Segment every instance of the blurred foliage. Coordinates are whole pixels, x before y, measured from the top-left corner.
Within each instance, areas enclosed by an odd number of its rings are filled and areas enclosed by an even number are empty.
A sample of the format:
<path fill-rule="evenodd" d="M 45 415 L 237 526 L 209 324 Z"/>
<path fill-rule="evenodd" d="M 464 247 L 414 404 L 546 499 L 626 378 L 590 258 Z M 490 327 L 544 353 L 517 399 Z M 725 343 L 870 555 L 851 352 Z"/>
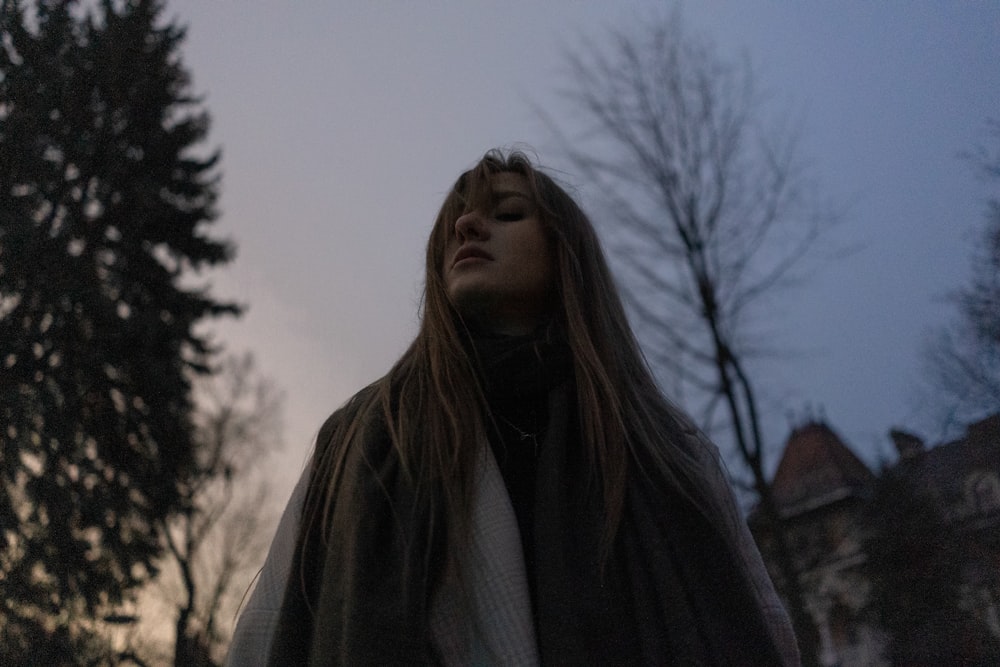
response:
<path fill-rule="evenodd" d="M 112 613 L 132 589 L 151 578 L 164 544 L 158 525 L 185 506 L 181 488 L 195 469 L 190 377 L 207 371 L 211 348 L 195 328 L 209 317 L 239 312 L 234 306 L 217 302 L 192 278 L 199 269 L 227 263 L 233 252 L 228 244 L 208 236 L 205 228 L 215 217 L 218 153 L 198 149 L 208 134 L 208 116 L 194 96 L 178 52 L 185 31 L 162 19 L 159 0 L 85 3 L 61 0 L 16 3 L 6 0 L 0 6 L 0 314 L 0 578 L 5 596 L 0 611 L 0 664 L 23 664 L 42 647 L 64 646 L 64 659 L 46 658 L 46 663 L 87 662 L 94 620 Z"/>
<path fill-rule="evenodd" d="M 940 503 L 908 475 L 905 460 L 898 467 L 883 471 L 868 510 L 868 532 L 864 547 L 867 557 L 865 572 L 871 584 L 869 608 L 873 621 L 887 633 L 887 656 L 894 665 L 1000 665 L 1000 642 L 991 636 L 986 626 L 963 606 L 963 572 L 973 564 L 974 555 L 968 539 L 962 536 L 942 512 Z"/>

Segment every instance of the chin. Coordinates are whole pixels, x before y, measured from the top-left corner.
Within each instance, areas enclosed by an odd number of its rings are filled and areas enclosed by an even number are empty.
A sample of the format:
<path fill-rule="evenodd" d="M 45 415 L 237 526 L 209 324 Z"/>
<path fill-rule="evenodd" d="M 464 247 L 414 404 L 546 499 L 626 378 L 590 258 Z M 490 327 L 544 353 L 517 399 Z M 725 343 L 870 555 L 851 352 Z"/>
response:
<path fill-rule="evenodd" d="M 454 307 L 467 323 L 489 321 L 491 314 L 496 313 L 497 295 L 491 290 L 474 289 L 469 286 L 462 289 L 455 289 L 449 290 L 449 299 Z"/>
<path fill-rule="evenodd" d="M 485 281 L 479 280 L 474 276 L 463 276 L 453 281 L 448 287 L 448 298 L 461 312 L 467 308 L 477 308 L 477 304 L 493 302 L 496 298 L 495 291 Z"/>

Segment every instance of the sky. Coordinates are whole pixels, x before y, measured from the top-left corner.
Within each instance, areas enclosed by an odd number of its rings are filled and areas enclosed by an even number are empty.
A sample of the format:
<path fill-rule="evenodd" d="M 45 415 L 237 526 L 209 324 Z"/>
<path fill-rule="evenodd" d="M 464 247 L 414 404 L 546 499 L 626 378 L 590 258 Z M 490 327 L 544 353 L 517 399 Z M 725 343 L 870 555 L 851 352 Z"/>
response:
<path fill-rule="evenodd" d="M 232 352 L 252 351 L 261 370 L 286 392 L 285 443 L 273 462 L 277 496 L 286 496 L 304 464 L 321 421 L 356 391 L 386 373 L 417 332 L 425 240 L 442 199 L 455 178 L 492 146 L 527 146 L 587 198 L 589 185 L 560 160 L 555 140 L 535 109 L 558 119 L 569 114 L 556 91 L 565 84 L 564 52 L 568 48 L 600 48 L 611 28 L 628 31 L 670 11 L 668 3 L 580 0 L 449 2 L 430 0 L 375 0 L 368 2 L 232 0 L 168 0 L 166 14 L 189 27 L 181 54 L 214 121 L 209 141 L 223 150 L 221 213 L 215 231 L 237 243 L 238 259 L 210 277 L 215 294 L 249 306 L 241 319 L 212 326 L 217 340 Z M 874 466 L 893 455 L 888 430 L 899 426 L 937 439 L 917 392 L 922 376 L 920 352 L 930 330 L 953 316 L 946 295 L 963 284 L 988 191 L 958 154 L 986 141 L 986 118 L 1000 118 L 1000 2 L 706 0 L 681 7 L 688 29 L 712 40 L 723 57 L 750 61 L 771 108 L 788 114 L 798 130 L 809 178 L 843 218 L 827 241 L 856 250 L 847 256 L 810 263 L 807 280 L 769 313 L 788 354 L 756 365 L 767 397 L 767 435 L 777 448 L 808 414 L 822 416 L 865 461 Z"/>

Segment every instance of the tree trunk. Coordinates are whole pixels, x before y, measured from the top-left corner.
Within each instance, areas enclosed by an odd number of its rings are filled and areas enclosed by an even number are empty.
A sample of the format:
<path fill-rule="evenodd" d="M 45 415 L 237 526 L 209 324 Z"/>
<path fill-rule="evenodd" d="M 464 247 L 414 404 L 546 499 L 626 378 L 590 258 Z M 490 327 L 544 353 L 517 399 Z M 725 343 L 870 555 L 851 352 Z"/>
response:
<path fill-rule="evenodd" d="M 782 590 L 797 637 L 802 663 L 806 667 L 818 666 L 819 634 L 806 606 L 804 593 L 780 512 L 774 500 L 770 484 L 763 469 L 763 438 L 761 434 L 754 390 L 739 361 L 724 342 L 716 320 L 715 300 L 710 289 L 702 289 L 702 295 L 706 320 L 714 340 L 719 384 L 730 414 L 730 419 L 738 447 L 754 478 L 754 488 L 758 495 L 759 507 L 773 540 L 773 554 L 783 582 Z"/>

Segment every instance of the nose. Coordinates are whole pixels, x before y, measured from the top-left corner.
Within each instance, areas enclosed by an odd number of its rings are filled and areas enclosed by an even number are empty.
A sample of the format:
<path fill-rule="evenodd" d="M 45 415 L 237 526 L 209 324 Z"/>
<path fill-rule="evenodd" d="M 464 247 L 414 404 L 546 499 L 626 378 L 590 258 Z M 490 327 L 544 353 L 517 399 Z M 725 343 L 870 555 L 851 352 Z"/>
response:
<path fill-rule="evenodd" d="M 456 236 L 460 242 L 464 242 L 468 240 L 485 240 L 489 235 L 488 228 L 482 215 L 477 211 L 469 211 L 458 218 L 455 223 L 455 232 Z"/>

